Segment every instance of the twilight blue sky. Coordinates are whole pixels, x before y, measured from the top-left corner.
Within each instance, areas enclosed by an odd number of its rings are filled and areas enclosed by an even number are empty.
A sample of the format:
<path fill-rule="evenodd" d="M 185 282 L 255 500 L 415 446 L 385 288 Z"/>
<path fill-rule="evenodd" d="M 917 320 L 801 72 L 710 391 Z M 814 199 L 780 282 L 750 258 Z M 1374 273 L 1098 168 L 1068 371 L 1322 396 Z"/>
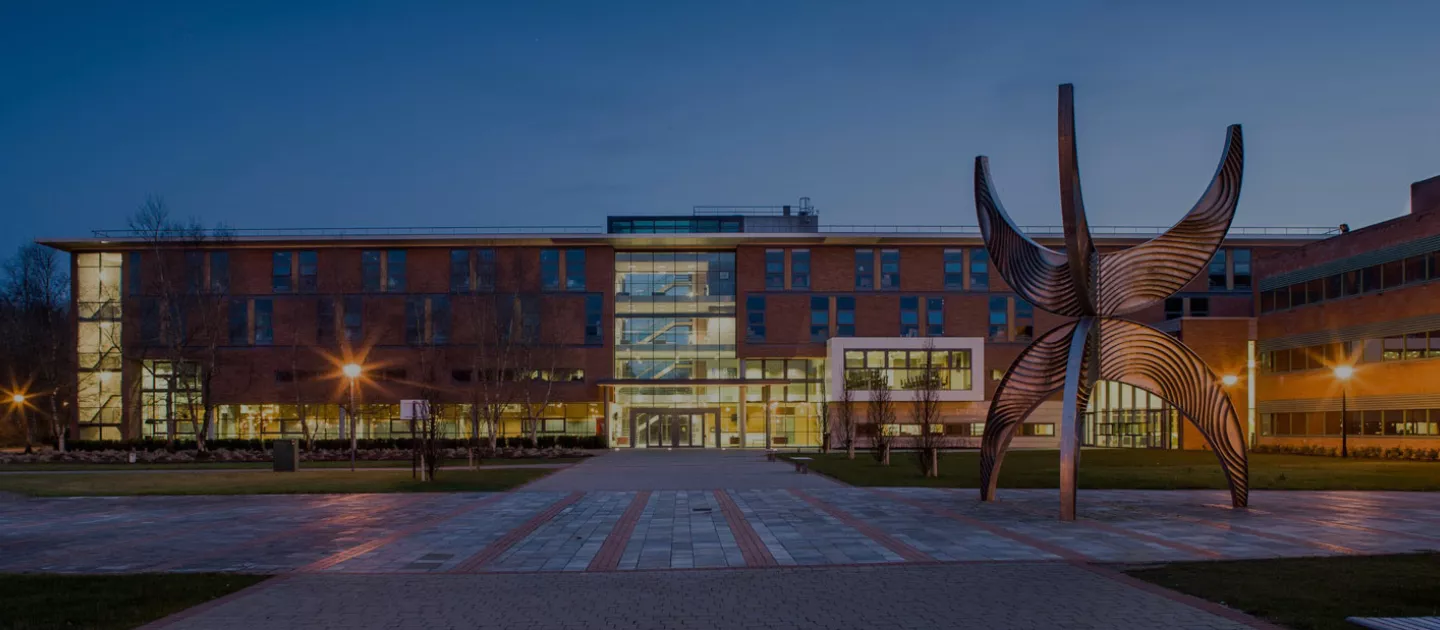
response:
<path fill-rule="evenodd" d="M 178 214 L 243 227 L 446 225 L 599 225 L 606 214 L 687 212 L 695 204 L 779 205 L 809 194 L 827 223 L 974 224 L 970 160 L 988 153 L 1004 203 L 1020 224 L 1056 224 L 1055 87 L 1076 82 L 1084 187 L 1093 224 L 1169 224 L 1193 203 L 1214 169 L 1227 123 L 1245 124 L 1248 162 L 1239 225 L 1365 225 L 1406 211 L 1409 183 L 1440 172 L 1439 2 L 981 2 L 901 0 L 570 2 L 80 2 L 5 0 L 0 3 L 0 204 L 9 228 L 0 238 L 4 254 L 31 237 L 86 236 L 91 228 L 118 228 L 149 192 L 164 196 Z"/>

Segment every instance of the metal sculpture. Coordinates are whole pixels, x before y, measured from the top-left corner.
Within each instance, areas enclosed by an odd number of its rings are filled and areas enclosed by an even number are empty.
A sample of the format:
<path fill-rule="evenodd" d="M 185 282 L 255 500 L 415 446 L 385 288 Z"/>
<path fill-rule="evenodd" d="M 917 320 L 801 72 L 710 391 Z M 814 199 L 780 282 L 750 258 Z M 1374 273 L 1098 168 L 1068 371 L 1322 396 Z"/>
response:
<path fill-rule="evenodd" d="M 1025 236 L 1014 224 L 995 195 L 986 157 L 977 155 L 975 166 L 975 200 L 981 230 L 994 267 L 1016 293 L 1042 310 L 1077 319 L 1041 335 L 1019 355 L 998 386 L 987 417 L 981 451 L 981 498 L 992 501 L 1004 454 L 1021 423 L 1044 400 L 1059 391 L 1063 396 L 1060 437 L 1061 459 L 1061 520 L 1074 520 L 1080 440 L 1079 421 L 1096 380 L 1119 381 L 1163 397 L 1194 425 L 1217 455 L 1225 472 L 1234 507 L 1244 507 L 1248 500 L 1248 463 L 1240 421 L 1218 378 L 1196 354 L 1173 337 L 1145 325 L 1118 317 L 1163 301 L 1200 273 L 1214 256 L 1233 220 L 1240 192 L 1243 167 L 1243 139 L 1240 125 L 1231 125 L 1219 166 L 1203 196 L 1177 224 L 1151 241 L 1123 250 L 1099 253 L 1090 234 L 1081 191 L 1074 120 L 1073 86 L 1066 84 L 1059 89 L 1059 168 L 1065 251 L 1054 251 Z"/>

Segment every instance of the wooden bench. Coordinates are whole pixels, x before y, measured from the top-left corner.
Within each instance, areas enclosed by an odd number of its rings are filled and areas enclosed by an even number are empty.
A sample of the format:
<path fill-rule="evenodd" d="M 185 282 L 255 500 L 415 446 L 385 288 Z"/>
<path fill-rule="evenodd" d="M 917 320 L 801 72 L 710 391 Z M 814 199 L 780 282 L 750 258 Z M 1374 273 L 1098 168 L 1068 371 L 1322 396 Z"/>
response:
<path fill-rule="evenodd" d="M 1440 617 L 1396 617 L 1392 618 L 1372 617 L 1348 617 L 1347 621 L 1358 626 L 1375 630 L 1440 630 Z"/>
<path fill-rule="evenodd" d="M 809 470 L 809 464 L 812 460 L 812 458 L 806 457 L 794 457 L 790 460 L 795 466 L 796 472 L 802 474 L 808 474 Z"/>

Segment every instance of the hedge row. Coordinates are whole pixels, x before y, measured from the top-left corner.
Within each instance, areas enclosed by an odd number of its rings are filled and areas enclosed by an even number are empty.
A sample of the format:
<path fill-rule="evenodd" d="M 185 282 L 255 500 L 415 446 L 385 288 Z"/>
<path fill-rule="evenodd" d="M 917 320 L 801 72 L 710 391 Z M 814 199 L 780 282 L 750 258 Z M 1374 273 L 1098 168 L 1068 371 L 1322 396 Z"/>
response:
<path fill-rule="evenodd" d="M 540 436 L 535 440 L 520 437 L 496 438 L 497 448 L 551 448 L 608 449 L 606 436 Z M 81 451 L 120 450 L 155 451 L 167 450 L 167 443 L 165 439 L 145 438 L 140 440 L 120 441 L 73 440 L 66 442 L 66 450 Z M 212 439 L 206 441 L 207 448 L 238 450 L 270 450 L 274 439 Z M 357 448 L 362 450 L 377 449 L 411 449 L 413 440 L 406 438 L 388 438 L 384 439 L 361 439 L 357 441 Z M 322 439 L 313 441 L 316 449 L 346 450 L 350 449 L 350 440 Z M 467 439 L 444 438 L 437 441 L 440 448 L 467 448 L 471 442 Z M 190 450 L 195 448 L 193 440 L 177 440 L 173 443 L 176 450 Z M 489 447 L 488 439 L 482 437 L 479 441 L 480 447 Z"/>
<path fill-rule="evenodd" d="M 1349 457 L 1361 458 L 1395 460 L 1440 461 L 1440 448 L 1427 448 L 1357 446 L 1348 448 Z M 1340 451 L 1339 447 L 1312 445 L 1269 445 L 1261 444 L 1251 448 L 1251 452 L 1260 453 L 1339 457 Z"/>

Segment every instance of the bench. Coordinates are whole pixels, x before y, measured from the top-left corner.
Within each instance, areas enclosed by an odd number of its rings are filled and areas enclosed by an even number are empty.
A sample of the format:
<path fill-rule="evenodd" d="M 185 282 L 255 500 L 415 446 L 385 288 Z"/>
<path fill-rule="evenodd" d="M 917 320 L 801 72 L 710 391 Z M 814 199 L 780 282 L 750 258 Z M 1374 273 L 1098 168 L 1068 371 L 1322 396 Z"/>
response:
<path fill-rule="evenodd" d="M 1375 630 L 1440 630 L 1440 617 L 1394 617 L 1390 618 L 1376 617 L 1348 617 L 1347 621 L 1358 626 Z"/>
<path fill-rule="evenodd" d="M 777 461 L 777 451 L 773 449 L 768 449 L 765 451 L 766 457 L 768 462 L 773 462 Z"/>
<path fill-rule="evenodd" d="M 806 457 L 794 457 L 790 460 L 795 466 L 796 472 L 802 474 L 808 474 L 809 468 L 809 464 L 812 460 L 812 458 Z"/>

